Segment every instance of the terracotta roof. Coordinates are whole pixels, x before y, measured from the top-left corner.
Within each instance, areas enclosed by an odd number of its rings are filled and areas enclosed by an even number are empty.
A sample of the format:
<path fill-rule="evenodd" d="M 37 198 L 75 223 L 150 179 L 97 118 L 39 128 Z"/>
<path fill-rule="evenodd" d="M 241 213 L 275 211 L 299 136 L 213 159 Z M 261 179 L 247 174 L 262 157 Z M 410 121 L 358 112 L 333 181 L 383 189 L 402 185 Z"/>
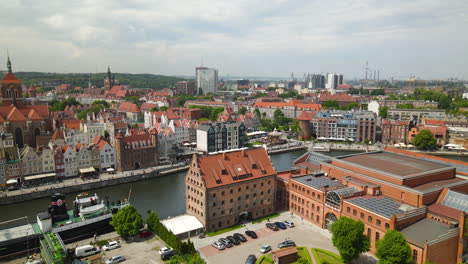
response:
<path fill-rule="evenodd" d="M 304 111 L 303 110 L 301 114 L 298 118 L 298 120 L 307 121 L 308 121 L 315 117 L 316 116 L 316 112 Z"/>
<path fill-rule="evenodd" d="M 117 122 L 115 123 L 114 124 L 114 129 L 126 129 L 128 128 L 126 123 L 124 122 Z"/>
<path fill-rule="evenodd" d="M 140 111 L 137 105 L 133 103 L 129 102 L 122 102 L 119 107 L 118 110 L 118 111 L 125 112 L 139 113 Z"/>
<path fill-rule="evenodd" d="M 27 120 L 25 116 L 15 107 L 12 107 L 8 115 L 7 116 L 6 120 L 11 121 L 25 121 Z"/>
<path fill-rule="evenodd" d="M 456 221 L 458 221 L 459 217 L 460 217 L 460 213 L 462 213 L 462 211 L 440 204 L 436 203 L 437 204 L 433 204 L 428 207 L 428 212 L 434 214 L 441 216 L 450 218 Z"/>
<path fill-rule="evenodd" d="M 125 88 L 121 85 L 115 85 L 109 90 L 108 94 L 111 95 L 117 95 L 117 94 L 119 91 L 124 89 Z"/>
<path fill-rule="evenodd" d="M 279 258 L 290 255 L 299 253 L 296 247 L 289 247 L 287 248 L 281 249 L 273 251 L 272 254 L 277 256 Z"/>
<path fill-rule="evenodd" d="M 142 112 L 143 111 L 148 111 L 157 106 L 158 106 L 158 105 L 154 103 L 150 103 L 146 102 L 142 104 L 140 108 Z"/>
<path fill-rule="evenodd" d="M 17 83 L 19 84 L 20 82 L 13 73 L 9 72 L 9 74 L 8 72 L 0 82 L 1 83 Z"/>
<path fill-rule="evenodd" d="M 93 144 L 97 146 L 100 151 L 109 143 L 101 136 L 97 136 L 93 139 L 92 144 Z"/>
<path fill-rule="evenodd" d="M 198 165 L 200 168 L 202 176 L 207 188 L 212 188 L 250 180 L 270 176 L 276 174 L 276 172 L 272 165 L 265 148 L 256 148 L 254 149 L 248 149 L 205 156 L 201 157 L 197 157 Z"/>
<path fill-rule="evenodd" d="M 44 119 L 40 116 L 39 115 L 33 108 L 29 113 L 28 115 L 28 119 L 33 120 L 41 120 Z"/>
<path fill-rule="evenodd" d="M 63 130 L 59 129 L 55 129 L 52 135 L 51 140 L 55 140 L 62 139 L 66 138 L 64 136 Z"/>
<path fill-rule="evenodd" d="M 426 120 L 428 119 L 424 120 L 425 125 L 436 126 L 441 125 L 445 125 L 445 121 L 443 120 Z"/>
<path fill-rule="evenodd" d="M 257 101 L 253 106 L 253 107 L 258 108 L 276 108 L 291 107 L 295 107 L 299 109 L 320 111 L 318 110 L 322 109 L 320 104 L 306 103 L 301 103 L 297 100 L 291 100 L 288 102 L 261 102 Z"/>
<path fill-rule="evenodd" d="M 132 135 L 123 137 L 123 142 L 124 144 L 128 144 L 132 149 L 135 148 L 152 147 L 150 137 L 149 135 L 145 133 L 145 134 Z M 142 144 L 143 142 L 144 144 L 144 145 Z"/>
<path fill-rule="evenodd" d="M 78 130 L 80 129 L 81 121 L 82 120 L 63 120 L 63 125 L 65 129 L 73 129 Z"/>

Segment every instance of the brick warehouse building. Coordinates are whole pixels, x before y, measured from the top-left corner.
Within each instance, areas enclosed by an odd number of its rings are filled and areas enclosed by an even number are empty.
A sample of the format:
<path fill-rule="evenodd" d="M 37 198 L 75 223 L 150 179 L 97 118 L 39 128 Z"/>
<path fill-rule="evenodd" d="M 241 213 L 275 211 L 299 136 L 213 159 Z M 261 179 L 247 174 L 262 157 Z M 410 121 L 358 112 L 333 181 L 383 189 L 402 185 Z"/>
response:
<path fill-rule="evenodd" d="M 185 179 L 186 187 L 186 213 L 194 216 L 205 226 L 207 232 L 225 228 L 246 220 L 250 220 L 272 214 L 275 210 L 276 172 L 272 165 L 265 148 L 254 148 L 203 156 L 194 155 Z"/>
<path fill-rule="evenodd" d="M 464 237 L 466 212 L 468 211 L 468 181 L 457 176 L 457 174 L 464 175 L 468 173 L 467 163 L 460 162 L 448 163 L 419 154 L 416 156 L 401 150 L 386 149 L 386 151 L 350 155 L 334 158 L 308 153 L 297 159 L 294 165 L 301 170 L 303 176 L 292 176 L 287 181 L 289 193 L 289 210 L 312 223 L 324 228 L 330 228 L 331 224 L 343 215 L 364 222 L 366 232 L 371 242 L 371 253 L 376 251 L 376 242 L 384 236 L 385 231 L 389 228 L 399 230 L 406 238 L 412 250 L 414 263 L 424 263 L 429 260 L 433 263 L 459 263 L 465 260 L 467 242 Z M 320 167 L 320 172 L 311 170 Z"/>

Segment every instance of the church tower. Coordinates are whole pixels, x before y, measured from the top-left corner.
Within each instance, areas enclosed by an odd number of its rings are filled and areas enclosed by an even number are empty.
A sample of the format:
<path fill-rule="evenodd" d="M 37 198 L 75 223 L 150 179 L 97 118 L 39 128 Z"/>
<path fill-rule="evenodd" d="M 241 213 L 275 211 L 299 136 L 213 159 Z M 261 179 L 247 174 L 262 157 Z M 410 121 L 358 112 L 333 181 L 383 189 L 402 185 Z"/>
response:
<path fill-rule="evenodd" d="M 104 79 L 104 89 L 108 91 L 109 90 L 114 86 L 115 81 L 115 77 L 111 74 L 110 68 L 108 65 L 108 70 L 105 78 Z"/>
<path fill-rule="evenodd" d="M 12 104 L 16 106 L 23 101 L 23 95 L 22 90 L 21 83 L 12 72 L 12 68 L 11 63 L 9 55 L 7 61 L 7 66 L 8 72 L 0 82 L 0 97 L 1 105 L 7 106 Z"/>

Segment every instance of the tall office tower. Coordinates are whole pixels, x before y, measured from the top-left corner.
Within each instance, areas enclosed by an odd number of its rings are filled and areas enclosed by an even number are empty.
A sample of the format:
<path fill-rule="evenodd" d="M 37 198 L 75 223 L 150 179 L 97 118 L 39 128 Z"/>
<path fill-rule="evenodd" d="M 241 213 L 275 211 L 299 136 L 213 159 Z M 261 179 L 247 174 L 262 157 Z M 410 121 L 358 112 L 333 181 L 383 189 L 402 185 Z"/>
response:
<path fill-rule="evenodd" d="M 343 83 L 343 76 L 344 75 L 340 74 L 338 76 L 338 85 L 344 84 Z"/>
<path fill-rule="evenodd" d="M 325 76 L 320 74 L 313 74 L 312 77 L 312 89 L 321 89 L 325 88 Z"/>
<path fill-rule="evenodd" d="M 326 88 L 332 90 L 336 89 L 336 88 L 338 85 L 338 75 L 334 73 L 332 73 L 327 75 L 327 84 Z"/>
<path fill-rule="evenodd" d="M 205 95 L 211 92 L 211 93 L 216 94 L 217 92 L 218 77 L 218 73 L 217 69 L 204 67 L 197 67 L 196 70 L 196 82 L 197 94 L 201 95 Z"/>

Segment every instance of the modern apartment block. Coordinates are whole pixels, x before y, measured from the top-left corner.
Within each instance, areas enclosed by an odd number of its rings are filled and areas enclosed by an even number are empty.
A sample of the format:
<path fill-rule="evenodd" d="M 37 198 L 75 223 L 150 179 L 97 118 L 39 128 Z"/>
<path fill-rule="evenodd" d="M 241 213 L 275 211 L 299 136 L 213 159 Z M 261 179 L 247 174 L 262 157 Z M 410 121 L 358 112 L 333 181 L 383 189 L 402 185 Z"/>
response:
<path fill-rule="evenodd" d="M 231 121 L 229 122 L 209 124 L 200 125 L 197 130 L 197 149 L 209 153 L 240 148 L 244 147 L 244 145 L 247 141 L 246 134 L 246 129 L 243 123 Z"/>
<path fill-rule="evenodd" d="M 185 179 L 186 192 L 186 210 L 187 214 L 195 216 L 205 227 L 208 232 L 225 228 L 240 223 L 245 220 L 250 220 L 272 214 L 275 209 L 276 172 L 272 165 L 267 153 L 263 148 L 254 148 L 203 156 L 194 155 Z"/>
<path fill-rule="evenodd" d="M 365 233 L 371 241 L 371 252 L 375 254 L 377 241 L 382 239 L 388 229 L 398 230 L 405 236 L 411 248 L 414 263 L 462 263 L 467 253 L 464 236 L 466 232 L 465 221 L 468 210 L 468 180 L 457 175 L 468 176 L 468 167 L 465 162 L 452 161 L 418 153 L 389 148 L 384 151 L 349 155 L 333 158 L 311 152 L 304 155 L 295 161 L 294 166 L 300 168 L 304 176 L 291 177 L 287 183 L 289 192 L 289 210 L 306 220 L 325 229 L 330 229 L 331 224 L 343 215 L 365 223 Z"/>
<path fill-rule="evenodd" d="M 218 73 L 217 69 L 210 68 L 204 67 L 197 67 L 196 70 L 196 84 L 197 94 L 200 95 L 206 95 L 209 93 L 217 94 L 218 74 Z"/>
<path fill-rule="evenodd" d="M 302 128 L 301 135 L 302 139 L 309 139 L 312 137 L 323 140 L 331 140 L 342 141 L 349 140 L 355 142 L 363 142 L 367 139 L 371 142 L 375 142 L 376 134 L 376 116 L 373 112 L 367 111 L 351 111 L 329 110 L 325 110 L 316 113 L 304 112 L 298 119 Z"/>
<path fill-rule="evenodd" d="M 176 83 L 176 94 L 181 95 L 196 95 L 196 89 L 195 82 L 193 81 L 181 81 Z"/>

